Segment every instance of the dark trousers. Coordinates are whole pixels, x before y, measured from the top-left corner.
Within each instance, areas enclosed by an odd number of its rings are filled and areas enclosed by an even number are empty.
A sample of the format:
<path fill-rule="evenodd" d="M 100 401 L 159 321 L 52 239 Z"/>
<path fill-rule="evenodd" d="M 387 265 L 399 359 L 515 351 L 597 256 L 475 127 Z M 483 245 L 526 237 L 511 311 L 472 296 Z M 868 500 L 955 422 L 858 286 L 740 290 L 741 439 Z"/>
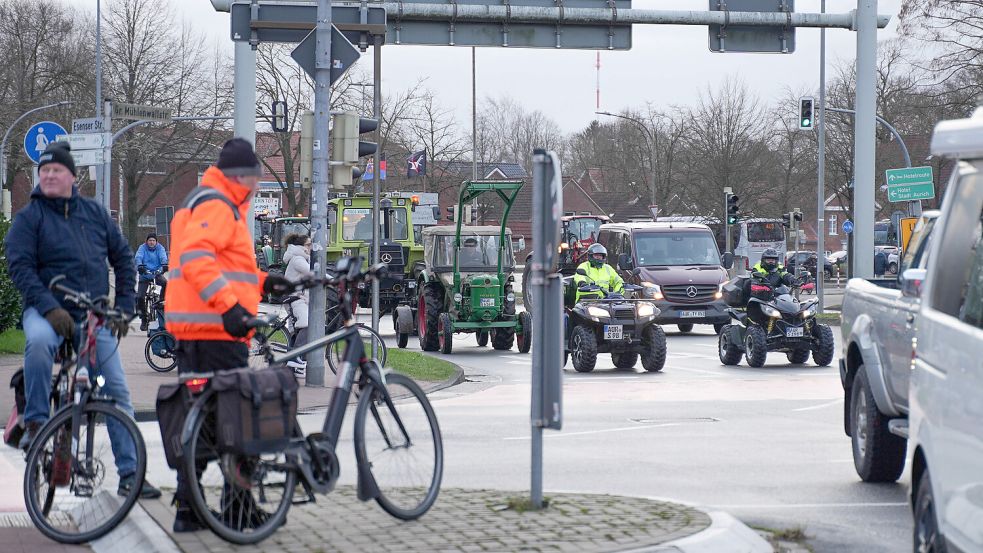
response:
<path fill-rule="evenodd" d="M 175 354 L 177 362 L 178 374 L 197 372 L 209 372 L 236 369 L 248 366 L 248 346 L 242 342 L 205 340 L 180 340 Z M 189 492 L 187 477 L 182 469 L 177 469 L 177 488 L 174 499 L 182 505 L 190 505 L 191 500 Z M 204 467 L 200 467 L 198 472 L 195 476 L 195 483 L 199 480 Z"/>

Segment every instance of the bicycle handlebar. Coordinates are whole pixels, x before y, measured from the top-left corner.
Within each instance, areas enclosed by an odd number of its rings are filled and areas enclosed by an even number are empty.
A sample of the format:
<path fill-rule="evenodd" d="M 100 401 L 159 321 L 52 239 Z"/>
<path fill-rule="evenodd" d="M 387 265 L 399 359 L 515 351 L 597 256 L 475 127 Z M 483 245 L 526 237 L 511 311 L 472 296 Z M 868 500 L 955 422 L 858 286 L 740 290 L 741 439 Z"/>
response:
<path fill-rule="evenodd" d="M 332 277 L 303 279 L 295 284 L 295 290 L 299 291 L 320 286 L 329 286 L 355 283 L 363 281 L 370 281 L 385 278 L 388 274 L 388 266 L 384 263 L 379 263 L 371 266 L 365 271 L 361 271 L 361 258 L 349 258 L 348 265 L 348 270 L 340 273 Z"/>
<path fill-rule="evenodd" d="M 48 285 L 49 289 L 62 293 L 66 300 L 108 319 L 113 319 L 127 322 L 132 319 L 117 309 L 104 307 L 110 302 L 108 296 L 102 296 L 94 299 L 90 298 L 89 294 L 72 289 L 60 283 L 67 277 L 64 275 L 58 275 L 51 280 Z"/>

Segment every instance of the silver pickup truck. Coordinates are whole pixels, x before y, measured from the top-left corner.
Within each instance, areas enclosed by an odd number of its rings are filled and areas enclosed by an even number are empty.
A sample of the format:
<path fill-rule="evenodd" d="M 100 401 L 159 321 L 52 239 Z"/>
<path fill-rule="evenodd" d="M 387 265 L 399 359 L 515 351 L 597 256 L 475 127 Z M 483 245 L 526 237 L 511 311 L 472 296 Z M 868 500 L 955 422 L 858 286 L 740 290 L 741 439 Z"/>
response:
<path fill-rule="evenodd" d="M 871 282 L 856 278 L 848 282 L 842 303 L 842 353 L 840 361 L 840 374 L 844 392 L 844 422 L 846 434 L 851 437 L 854 462 L 857 473 L 865 482 L 894 482 L 900 477 L 905 463 L 908 428 L 908 390 L 915 330 L 914 325 L 919 303 L 918 291 L 920 283 L 907 282 L 900 275 L 896 280 Z M 939 211 L 930 211 L 923 214 L 917 224 L 898 272 L 902 276 L 907 268 L 926 268 L 928 245 Z"/>

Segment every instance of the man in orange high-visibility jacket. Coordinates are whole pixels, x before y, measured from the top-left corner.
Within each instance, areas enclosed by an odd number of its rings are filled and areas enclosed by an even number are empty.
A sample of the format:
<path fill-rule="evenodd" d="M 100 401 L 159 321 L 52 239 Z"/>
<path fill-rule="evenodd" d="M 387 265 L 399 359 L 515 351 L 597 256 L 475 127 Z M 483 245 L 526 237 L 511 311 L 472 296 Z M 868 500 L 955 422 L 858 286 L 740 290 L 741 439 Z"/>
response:
<path fill-rule="evenodd" d="M 221 371 L 248 366 L 248 337 L 251 333 L 245 323 L 257 313 L 261 293 L 286 294 L 294 288 L 285 278 L 258 270 L 250 231 L 246 222 L 252 196 L 258 188 L 261 171 L 260 163 L 250 143 L 240 138 L 233 138 L 224 145 L 216 165 L 206 170 L 199 188 L 192 191 L 172 220 L 171 258 L 172 264 L 165 300 L 165 317 L 169 331 L 179 340 L 176 355 L 179 373 Z M 204 527 L 190 506 L 188 475 L 178 470 L 177 509 L 174 532 L 190 532 Z M 252 505 L 244 506 L 251 514 L 256 513 Z"/>

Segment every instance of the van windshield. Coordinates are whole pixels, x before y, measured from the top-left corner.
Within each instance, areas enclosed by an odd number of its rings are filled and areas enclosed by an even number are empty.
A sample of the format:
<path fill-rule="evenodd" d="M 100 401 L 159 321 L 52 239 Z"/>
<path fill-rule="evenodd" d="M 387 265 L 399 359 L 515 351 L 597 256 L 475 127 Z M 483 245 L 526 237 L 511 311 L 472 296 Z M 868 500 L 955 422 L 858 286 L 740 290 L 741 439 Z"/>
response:
<path fill-rule="evenodd" d="M 634 238 L 639 266 L 668 265 L 720 265 L 720 259 L 715 240 L 710 232 L 661 232 L 657 233 L 637 233 Z"/>

